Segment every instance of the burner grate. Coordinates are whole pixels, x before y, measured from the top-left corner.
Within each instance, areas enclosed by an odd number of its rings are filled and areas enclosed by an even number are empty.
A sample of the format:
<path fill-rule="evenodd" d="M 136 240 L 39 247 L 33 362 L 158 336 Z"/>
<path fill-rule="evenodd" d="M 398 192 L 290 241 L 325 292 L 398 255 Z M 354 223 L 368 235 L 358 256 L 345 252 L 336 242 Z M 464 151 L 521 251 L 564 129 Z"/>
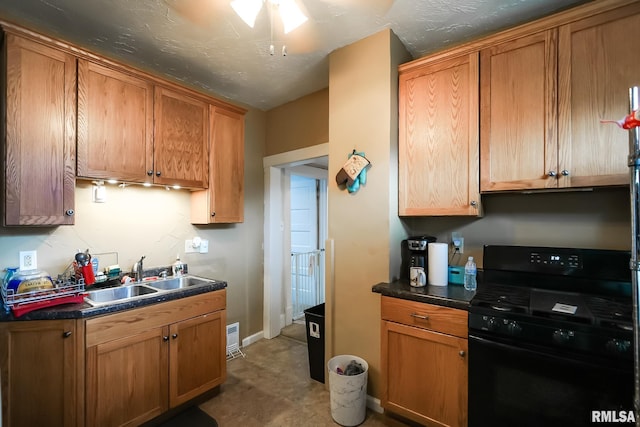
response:
<path fill-rule="evenodd" d="M 502 285 L 491 285 L 479 290 L 473 298 L 473 304 L 482 307 L 487 307 L 504 312 L 510 312 L 527 313 L 529 310 L 529 290 L 526 288 L 520 288 Z"/>
<path fill-rule="evenodd" d="M 586 303 L 594 316 L 597 323 L 606 326 L 615 327 L 626 330 L 632 327 L 632 306 L 631 302 L 612 298 L 608 298 L 597 296 L 585 296 Z"/>

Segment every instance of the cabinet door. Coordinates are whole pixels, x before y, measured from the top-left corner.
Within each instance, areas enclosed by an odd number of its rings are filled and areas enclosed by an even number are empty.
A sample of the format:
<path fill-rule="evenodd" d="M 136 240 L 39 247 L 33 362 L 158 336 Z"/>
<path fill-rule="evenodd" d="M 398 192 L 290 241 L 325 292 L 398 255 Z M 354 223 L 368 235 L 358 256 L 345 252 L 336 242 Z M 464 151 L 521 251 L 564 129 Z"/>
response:
<path fill-rule="evenodd" d="M 0 423 L 7 426 L 65 426 L 69 427 L 77 425 L 76 407 L 80 390 L 75 386 L 78 373 L 78 343 L 74 320 L 53 320 L 48 321 L 8 322 L 0 323 L 0 373 L 2 388 L 2 419 Z"/>
<path fill-rule="evenodd" d="M 481 167 L 481 192 L 523 189 L 556 188 L 558 184 L 557 157 L 556 60 L 557 30 L 550 30 L 487 48 L 481 52 Z"/>
<path fill-rule="evenodd" d="M 85 178 L 114 179 L 135 182 L 153 182 L 152 176 L 146 174 L 153 171 L 153 85 L 142 79 L 84 60 L 78 60 L 78 110 L 77 175 Z"/>
<path fill-rule="evenodd" d="M 629 87 L 640 85 L 640 58 L 635 41 L 640 40 L 640 2 L 563 26 L 559 30 L 559 138 L 560 142 L 559 159 L 559 168 L 569 174 L 560 178 L 561 187 L 576 187 L 627 184 L 629 179 L 627 162 L 628 148 L 628 133 L 611 124 L 600 124 L 600 119 L 620 119 L 629 113 Z"/>
<path fill-rule="evenodd" d="M 384 386 L 381 406 L 388 410 L 428 426 L 458 426 L 462 427 L 467 425 L 467 340 L 465 339 L 391 322 L 382 321 L 382 366 Z"/>
<path fill-rule="evenodd" d="M 399 214 L 404 216 L 417 215 L 479 215 L 478 100 L 478 54 L 474 54 L 424 66 L 400 74 L 399 85 Z"/>
<path fill-rule="evenodd" d="M 192 193 L 191 222 L 195 224 L 222 223 L 236 223 L 243 222 L 244 214 L 244 115 L 217 107 L 210 106 L 210 127 L 211 131 L 209 177 L 209 189 Z"/>
<path fill-rule="evenodd" d="M 226 378 L 226 351 L 225 347 L 226 311 L 222 310 L 180 322 L 170 326 L 171 343 L 170 348 L 170 407 L 175 407 L 221 384 Z"/>
<path fill-rule="evenodd" d="M 6 58 L 6 97 L 5 112 L 6 116 L 5 184 L 5 225 L 50 225 L 73 224 L 75 177 L 76 103 L 76 60 L 73 56 L 49 47 L 7 33 L 5 40 Z"/>
<path fill-rule="evenodd" d="M 195 98 L 156 85 L 155 91 L 154 112 L 154 180 L 155 184 L 177 185 L 190 188 L 208 188 L 208 176 L 209 158 L 208 154 L 209 136 L 208 104 Z"/>
<path fill-rule="evenodd" d="M 89 347 L 86 352 L 86 396 L 87 426 L 136 426 L 159 415 L 168 409 L 168 327 L 150 329 L 141 333 Z"/>

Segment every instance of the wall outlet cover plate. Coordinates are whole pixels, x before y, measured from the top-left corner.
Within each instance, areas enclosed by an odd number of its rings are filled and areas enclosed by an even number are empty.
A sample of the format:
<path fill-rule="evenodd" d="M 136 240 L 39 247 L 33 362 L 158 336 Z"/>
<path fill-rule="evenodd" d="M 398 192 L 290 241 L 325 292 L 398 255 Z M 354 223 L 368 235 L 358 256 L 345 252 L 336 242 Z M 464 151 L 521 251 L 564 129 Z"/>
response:
<path fill-rule="evenodd" d="M 33 250 L 34 251 L 20 251 L 19 256 L 20 264 L 19 268 L 23 271 L 28 270 L 33 270 L 37 269 L 37 251 Z"/>

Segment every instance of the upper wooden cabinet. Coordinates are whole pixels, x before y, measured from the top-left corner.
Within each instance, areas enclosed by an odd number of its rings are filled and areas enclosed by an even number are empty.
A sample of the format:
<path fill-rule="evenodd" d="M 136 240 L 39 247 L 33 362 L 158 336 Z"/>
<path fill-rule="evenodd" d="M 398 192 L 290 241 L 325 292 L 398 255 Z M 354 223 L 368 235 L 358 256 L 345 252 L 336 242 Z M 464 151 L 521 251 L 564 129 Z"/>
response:
<path fill-rule="evenodd" d="M 209 105 L 203 101 L 179 92 L 156 85 L 154 99 L 154 183 L 194 188 L 207 188 L 209 176 Z"/>
<path fill-rule="evenodd" d="M 496 191 L 533 188 L 556 188 L 558 181 L 555 176 L 558 167 L 557 130 L 556 49 L 557 31 L 551 30 L 493 46 L 482 51 L 480 59 L 481 67 L 481 191 Z M 547 172 L 553 172 L 552 177 Z"/>
<path fill-rule="evenodd" d="M 478 143 L 478 53 L 471 54 L 433 63 L 408 64 L 400 67 L 399 86 L 399 216 L 421 215 L 468 215 L 475 216 L 480 215 Z"/>
<path fill-rule="evenodd" d="M 6 121 L 3 135 L 5 148 L 4 153 L 4 225 L 57 225 L 74 223 L 75 160 L 76 147 L 76 60 L 74 56 L 48 46 L 7 33 L 4 39 L 5 65 L 4 102 L 2 106 L 2 118 Z"/>
<path fill-rule="evenodd" d="M 211 131 L 209 167 L 209 181 L 210 185 L 208 190 L 193 192 L 191 196 L 191 223 L 196 224 L 223 223 L 236 223 L 243 222 L 244 212 L 244 114 L 224 109 L 220 107 L 210 106 L 210 125 Z"/>
<path fill-rule="evenodd" d="M 82 59 L 78 63 L 78 107 L 77 176 L 85 178 L 115 179 L 133 182 L 151 181 L 153 169 L 153 85 L 147 80 Z"/>
<path fill-rule="evenodd" d="M 640 40 L 640 3 L 636 2 L 628 6 L 570 23 L 559 28 L 558 66 L 559 86 L 559 187 L 578 187 L 628 184 L 629 180 L 627 160 L 628 150 L 628 133 L 611 124 L 600 124 L 600 119 L 620 119 L 629 113 L 629 86 L 640 86 L 640 55 L 631 40 Z M 565 176 L 561 175 L 563 170 L 569 173 Z"/>
<path fill-rule="evenodd" d="M 600 123 L 601 119 L 619 119 L 629 113 L 628 87 L 640 84 L 640 57 L 630 53 L 631 40 L 640 37 L 640 3 L 575 20 L 568 24 L 488 47 L 481 52 L 481 188 L 483 192 L 514 190 L 620 185 L 628 183 L 628 134 L 614 125 Z"/>

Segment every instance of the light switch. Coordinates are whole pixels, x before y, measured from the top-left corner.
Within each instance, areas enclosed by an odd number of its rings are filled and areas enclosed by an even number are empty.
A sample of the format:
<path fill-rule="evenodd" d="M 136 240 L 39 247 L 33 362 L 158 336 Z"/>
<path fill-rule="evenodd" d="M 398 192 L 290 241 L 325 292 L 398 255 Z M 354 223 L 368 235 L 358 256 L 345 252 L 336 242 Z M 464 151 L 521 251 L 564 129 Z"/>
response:
<path fill-rule="evenodd" d="M 201 253 L 208 253 L 209 248 L 209 244 L 208 240 L 201 240 L 199 251 Z"/>

